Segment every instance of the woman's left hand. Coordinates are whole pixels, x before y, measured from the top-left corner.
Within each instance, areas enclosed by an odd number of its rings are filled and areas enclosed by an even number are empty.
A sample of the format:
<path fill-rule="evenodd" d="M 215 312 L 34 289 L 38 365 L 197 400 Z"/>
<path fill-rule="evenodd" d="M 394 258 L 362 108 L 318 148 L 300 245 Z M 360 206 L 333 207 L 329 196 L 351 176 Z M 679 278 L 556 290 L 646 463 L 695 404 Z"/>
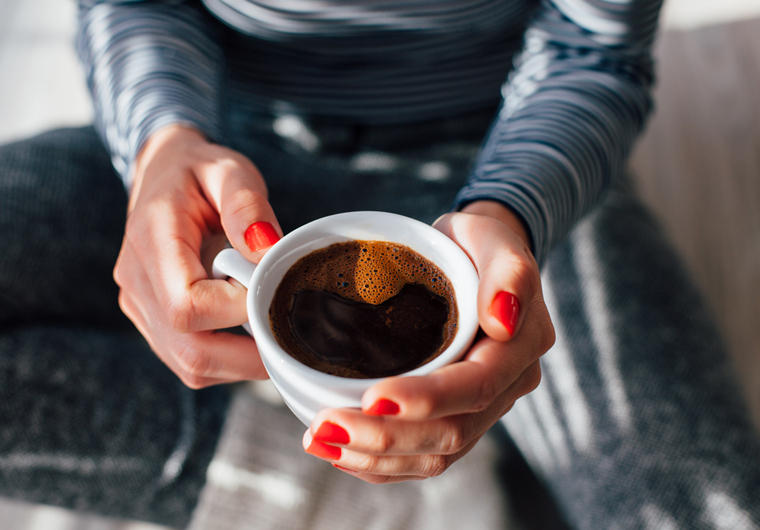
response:
<path fill-rule="evenodd" d="M 543 299 L 538 268 L 528 246 L 527 233 L 517 217 L 500 203 L 480 202 L 469 205 L 463 212 L 446 214 L 433 225 L 454 241 L 469 255 L 481 277 L 478 293 L 478 316 L 482 332 L 461 361 L 442 368 L 427 376 L 388 378 L 364 392 L 361 409 L 328 409 L 318 413 L 303 439 L 304 448 L 309 453 L 332 462 L 335 466 L 370 483 L 387 483 L 422 479 L 438 475 L 469 451 L 486 431 L 511 409 L 517 399 L 535 389 L 541 378 L 539 359 L 554 343 L 554 329 Z"/>

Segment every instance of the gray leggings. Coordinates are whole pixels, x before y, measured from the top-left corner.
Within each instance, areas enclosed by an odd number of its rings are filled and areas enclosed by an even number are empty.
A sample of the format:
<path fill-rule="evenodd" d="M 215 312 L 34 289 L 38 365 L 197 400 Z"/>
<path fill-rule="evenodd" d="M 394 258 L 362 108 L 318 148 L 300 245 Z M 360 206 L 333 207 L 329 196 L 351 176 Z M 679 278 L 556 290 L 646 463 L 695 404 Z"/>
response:
<path fill-rule="evenodd" d="M 505 446 L 505 485 L 525 523 L 536 528 L 569 527 L 575 529 L 760 528 L 760 448 L 710 318 L 651 217 L 626 193 L 614 190 L 550 256 L 543 272 L 547 300 L 558 331 L 558 345 L 543 357 L 543 384 L 523 400 L 502 421 L 510 436 L 500 436 Z M 0 496 L 183 527 L 188 524 L 224 421 L 229 396 L 224 388 L 193 391 L 183 387 L 155 356 L 119 310 L 111 274 L 125 223 L 126 196 L 92 127 L 56 131 L 0 148 Z M 447 210 L 468 169 L 489 121 L 491 112 L 405 128 L 369 128 L 331 124 L 307 124 L 307 137 L 278 137 L 267 118 L 231 121 L 231 145 L 255 160 L 270 185 L 270 199 L 286 232 L 325 213 L 368 208 L 392 211 L 430 221 Z"/>

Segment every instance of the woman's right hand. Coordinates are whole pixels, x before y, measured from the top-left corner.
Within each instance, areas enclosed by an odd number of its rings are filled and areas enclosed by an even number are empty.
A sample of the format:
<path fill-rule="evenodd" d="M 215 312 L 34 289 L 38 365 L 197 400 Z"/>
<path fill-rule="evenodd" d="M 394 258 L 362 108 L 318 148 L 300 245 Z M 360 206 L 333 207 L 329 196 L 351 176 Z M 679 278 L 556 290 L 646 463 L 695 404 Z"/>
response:
<path fill-rule="evenodd" d="M 121 289 L 119 300 L 121 307 L 165 364 L 190 388 L 200 388 L 216 384 L 267 377 L 254 341 L 248 336 L 213 331 L 246 323 L 245 288 L 234 280 L 224 281 L 210 279 L 201 256 L 219 249 L 228 241 L 249 260 L 257 263 L 269 247 L 283 235 L 267 197 L 267 189 L 262 177 L 252 162 L 237 152 L 209 142 L 197 131 L 179 126 L 169 126 L 152 135 L 136 160 L 134 182 L 123 244 L 114 271 L 114 278 Z"/>

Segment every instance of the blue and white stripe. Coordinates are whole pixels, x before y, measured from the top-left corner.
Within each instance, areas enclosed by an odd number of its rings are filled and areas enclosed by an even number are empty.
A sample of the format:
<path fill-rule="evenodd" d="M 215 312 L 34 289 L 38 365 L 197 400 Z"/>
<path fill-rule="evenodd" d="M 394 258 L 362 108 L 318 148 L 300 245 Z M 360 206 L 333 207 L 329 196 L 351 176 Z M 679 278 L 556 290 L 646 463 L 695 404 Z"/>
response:
<path fill-rule="evenodd" d="M 119 1 L 102 2 L 81 0 L 77 46 L 85 71 L 95 108 L 96 127 L 111 153 L 114 166 L 124 179 L 127 187 L 131 187 L 131 165 L 143 144 L 154 131 L 171 124 L 182 124 L 195 127 L 214 139 L 220 139 L 220 93 L 224 61 L 224 55 L 208 22 L 204 9 L 169 0 L 161 2 Z"/>
<path fill-rule="evenodd" d="M 539 263 L 576 221 L 594 205 L 601 194 L 624 169 L 625 160 L 651 108 L 650 90 L 653 78 L 653 66 L 650 52 L 656 31 L 661 0 L 544 0 L 526 33 L 524 50 L 515 61 L 515 67 L 503 89 L 503 106 L 466 186 L 457 197 L 457 205 L 483 199 L 498 200 L 510 206 L 522 216 L 531 231 L 534 253 Z"/>
<path fill-rule="evenodd" d="M 202 0 L 81 0 L 78 45 L 95 101 L 97 126 L 110 149 L 116 166 L 129 186 L 131 165 L 145 140 L 160 127 L 173 122 L 198 128 L 213 139 L 222 140 L 221 105 L 269 109 L 286 107 L 308 115 L 337 117 L 364 124 L 405 123 L 454 115 L 495 105 L 503 97 L 503 106 L 469 180 L 457 198 L 457 207 L 480 199 L 499 200 L 516 210 L 529 226 L 539 263 L 578 218 L 587 212 L 622 169 L 629 150 L 651 107 L 652 60 L 650 56 L 661 0 Z"/>

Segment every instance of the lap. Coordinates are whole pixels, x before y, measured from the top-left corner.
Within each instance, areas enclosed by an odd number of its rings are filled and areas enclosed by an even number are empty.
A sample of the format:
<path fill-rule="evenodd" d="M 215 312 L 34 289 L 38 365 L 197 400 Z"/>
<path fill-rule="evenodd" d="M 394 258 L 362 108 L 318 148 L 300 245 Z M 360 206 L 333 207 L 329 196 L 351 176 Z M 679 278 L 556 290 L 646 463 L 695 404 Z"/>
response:
<path fill-rule="evenodd" d="M 668 524 L 699 528 L 721 528 L 710 520 L 756 521 L 759 516 L 752 500 L 760 495 L 759 445 L 732 378 L 731 367 L 709 314 L 656 224 L 629 194 L 613 191 L 551 255 L 542 273 L 547 301 L 557 328 L 558 343 L 542 360 L 544 379 L 537 390 L 519 401 L 503 422 L 536 474 L 547 483 L 562 512 L 574 528 L 667 528 Z M 202 395 L 183 388 L 133 332 L 109 328 L 122 319 L 111 274 L 123 233 L 127 196 L 92 128 L 56 131 L 0 150 L 0 232 L 6 252 L 0 263 L 0 327 L 8 330 L 0 334 L 4 402 L 1 425 L 16 432 L 0 450 L 1 465 L 21 465 L 17 455 L 35 452 L 22 435 L 40 428 L 62 443 L 58 447 L 38 445 L 44 466 L 80 466 L 80 473 L 46 473 L 46 491 L 67 491 L 60 484 L 92 490 L 94 484 L 81 478 L 95 461 L 118 472 L 105 480 L 116 480 L 122 488 L 108 499 L 157 489 L 166 465 L 188 432 L 207 433 L 186 470 L 188 492 L 200 487 L 226 407 L 225 396 L 214 391 Z M 431 146 L 365 144 L 350 136 L 338 147 L 323 134 L 313 137 L 331 148 L 315 149 L 279 134 L 272 123 L 261 125 L 268 133 L 241 134 L 235 146 L 255 161 L 268 181 L 272 204 L 286 232 L 319 216 L 348 210 L 375 209 L 398 212 L 430 222 L 448 209 L 477 151 L 477 142 L 444 139 Z M 159 457 L 128 481 L 117 479 L 120 466 L 136 465 L 134 450 Z M 101 507 L 84 493 L 67 497 L 68 506 L 82 502 L 99 511 L 140 510 L 134 506 Z M 32 490 L 43 467 L 13 480 Z M 78 448 L 77 459 L 58 458 L 62 450 Z M 109 457 L 103 446 L 120 448 Z M 30 409 L 30 414 L 13 413 L 18 407 Z M 164 445 L 154 449 L 152 437 Z M 62 406 L 80 403 L 67 412 Z M 190 413 L 196 420 L 183 424 Z"/>
<path fill-rule="evenodd" d="M 246 115 L 233 120 L 232 146 L 248 156 L 257 165 L 268 185 L 271 203 L 281 225 L 286 233 L 316 218 L 345 211 L 376 210 L 398 213 L 430 223 L 451 209 L 455 195 L 463 185 L 494 112 L 487 110 L 460 117 L 405 126 L 363 127 L 355 125 L 305 121 L 293 116 Z"/>
<path fill-rule="evenodd" d="M 121 243 L 126 215 L 127 196 L 93 127 L 57 130 L 0 148 L 0 242 L 7 250 L 0 259 L 0 399 L 0 495 L 122 517 L 136 518 L 182 527 L 192 512 L 225 417 L 228 398 L 219 387 L 200 392 L 187 389 L 160 362 L 118 309 L 118 290 L 111 276 Z M 270 185 L 272 201 L 286 231 L 326 214 L 355 209 L 392 210 L 429 221 L 448 210 L 477 146 L 470 144 L 466 148 L 445 142 L 431 150 L 421 146 L 387 150 L 374 147 L 313 153 L 295 151 L 280 136 L 248 135 L 243 151 L 259 165 Z"/>
<path fill-rule="evenodd" d="M 92 127 L 51 131 L 33 138 L 0 147 L 0 243 L 4 251 L 0 254 L 0 323 L 48 320 L 124 324 L 117 302 L 118 291 L 111 274 L 121 244 L 126 216 L 127 195 L 111 166 L 109 157 Z"/>
<path fill-rule="evenodd" d="M 216 388 L 198 392 L 186 388 L 159 360 L 119 309 L 112 272 L 121 244 L 126 216 L 127 196 L 93 127 L 52 131 L 30 139 L 0 147 L 0 323 L 0 496 L 78 509 L 116 517 L 136 518 L 178 527 L 186 525 L 205 480 L 205 472 L 217 442 L 228 401 L 226 389 Z"/>
<path fill-rule="evenodd" d="M 144 520 L 180 528 L 186 526 L 205 481 L 205 474 L 217 442 L 228 403 L 227 393 L 218 387 L 198 392 L 187 388 L 156 358 L 139 335 L 82 326 L 28 325 L 5 330 L 0 335 L 0 496 L 85 511 L 113 517 Z"/>

